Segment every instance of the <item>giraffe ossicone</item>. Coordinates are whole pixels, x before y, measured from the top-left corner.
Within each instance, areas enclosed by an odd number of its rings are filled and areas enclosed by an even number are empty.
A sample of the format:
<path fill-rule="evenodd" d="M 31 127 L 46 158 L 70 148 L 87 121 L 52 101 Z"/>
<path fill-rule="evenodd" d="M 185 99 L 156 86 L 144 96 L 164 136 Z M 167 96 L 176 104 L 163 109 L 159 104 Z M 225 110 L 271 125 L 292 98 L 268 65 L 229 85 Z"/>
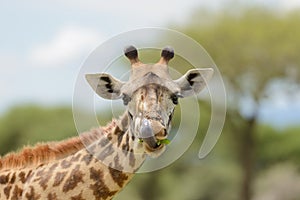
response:
<path fill-rule="evenodd" d="M 124 114 L 118 119 L 113 119 L 107 126 L 96 128 L 84 133 L 77 137 L 58 142 L 52 142 L 25 148 L 20 153 L 10 153 L 0 159 L 0 199 L 6 200 L 11 199 L 51 200 L 58 199 L 93 199 L 100 200 L 112 199 L 130 180 L 135 172 L 141 167 L 147 156 L 154 157 L 160 156 L 166 149 L 168 134 L 171 128 L 172 117 L 179 98 L 184 98 L 199 93 L 213 74 L 213 69 L 209 68 L 203 69 L 191 69 L 179 79 L 173 81 L 169 73 L 168 63 L 174 56 L 174 50 L 170 47 L 163 49 L 159 61 L 154 64 L 144 64 L 139 60 L 137 48 L 130 46 L 124 49 L 124 53 L 131 63 L 131 74 L 127 82 L 123 82 L 106 73 L 92 74 L 87 74 L 86 79 L 92 88 L 100 97 L 113 100 L 122 99 L 126 108 Z"/>

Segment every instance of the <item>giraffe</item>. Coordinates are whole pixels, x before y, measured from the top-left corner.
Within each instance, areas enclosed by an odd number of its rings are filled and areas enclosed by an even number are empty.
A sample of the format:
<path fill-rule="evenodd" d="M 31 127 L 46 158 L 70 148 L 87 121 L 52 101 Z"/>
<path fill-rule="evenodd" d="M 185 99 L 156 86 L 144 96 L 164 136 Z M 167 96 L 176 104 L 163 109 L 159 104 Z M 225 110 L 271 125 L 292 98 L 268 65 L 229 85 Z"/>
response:
<path fill-rule="evenodd" d="M 86 79 L 94 91 L 101 97 L 107 99 L 122 99 L 127 110 L 118 119 L 114 119 L 104 127 L 94 128 L 76 137 L 56 142 L 40 143 L 33 147 L 26 147 L 18 153 L 10 153 L 0 159 L 0 199 L 13 200 L 25 199 L 32 200 L 56 200 L 60 199 L 67 200 L 80 200 L 87 199 L 104 200 L 111 199 L 130 181 L 134 174 L 141 166 L 147 157 L 158 157 L 165 151 L 167 143 L 162 142 L 167 139 L 171 126 L 172 117 L 179 98 L 187 97 L 198 93 L 204 88 L 207 81 L 212 77 L 213 69 L 207 68 L 190 70 L 178 80 L 172 80 L 168 70 L 168 63 L 174 56 L 174 51 L 171 47 L 167 47 L 162 50 L 160 60 L 154 64 L 144 64 L 139 60 L 137 48 L 130 46 L 123 51 L 131 64 L 131 74 L 128 82 L 123 82 L 106 73 L 92 74 L 87 74 Z"/>

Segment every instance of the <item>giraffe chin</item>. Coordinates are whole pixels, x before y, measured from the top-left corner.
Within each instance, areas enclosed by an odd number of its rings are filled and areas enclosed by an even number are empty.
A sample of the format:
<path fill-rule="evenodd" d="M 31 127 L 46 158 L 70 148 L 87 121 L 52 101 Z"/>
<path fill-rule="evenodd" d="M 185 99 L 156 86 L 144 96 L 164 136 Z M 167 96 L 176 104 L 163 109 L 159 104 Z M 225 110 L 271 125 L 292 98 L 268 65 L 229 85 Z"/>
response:
<path fill-rule="evenodd" d="M 158 145 L 154 148 L 149 146 L 146 142 L 142 143 L 144 144 L 144 147 L 145 151 L 150 157 L 155 158 L 159 156 L 166 150 L 166 146 L 163 144 Z"/>

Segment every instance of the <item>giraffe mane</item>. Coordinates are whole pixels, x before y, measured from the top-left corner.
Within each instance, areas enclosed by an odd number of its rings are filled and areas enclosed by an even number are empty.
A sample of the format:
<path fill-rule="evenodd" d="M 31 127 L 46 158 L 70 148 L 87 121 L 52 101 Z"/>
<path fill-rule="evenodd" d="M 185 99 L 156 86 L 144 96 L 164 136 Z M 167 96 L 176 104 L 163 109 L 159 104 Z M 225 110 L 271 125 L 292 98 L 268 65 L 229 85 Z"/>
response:
<path fill-rule="evenodd" d="M 23 168 L 33 166 L 37 166 L 42 164 L 46 164 L 52 161 L 64 158 L 75 153 L 82 149 L 86 147 L 84 146 L 94 142 L 98 139 L 111 132 L 115 129 L 117 125 L 115 120 L 114 120 L 105 127 L 99 127 L 83 133 L 79 136 L 56 142 L 39 143 L 34 146 L 29 146 L 25 147 L 17 153 L 10 153 L 0 158 L 0 171 L 3 170 L 15 168 Z"/>

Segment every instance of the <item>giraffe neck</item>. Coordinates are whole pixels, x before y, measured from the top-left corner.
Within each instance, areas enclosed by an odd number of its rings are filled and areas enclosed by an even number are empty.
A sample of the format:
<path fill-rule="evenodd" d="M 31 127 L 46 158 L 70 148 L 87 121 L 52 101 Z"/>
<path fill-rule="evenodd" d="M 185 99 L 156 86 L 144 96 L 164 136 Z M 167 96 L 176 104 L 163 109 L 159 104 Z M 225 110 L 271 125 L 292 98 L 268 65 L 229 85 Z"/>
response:
<path fill-rule="evenodd" d="M 106 135 L 106 137 L 103 137 L 94 143 L 90 145 L 85 145 L 89 147 L 87 147 L 87 151 L 93 155 L 97 159 L 105 165 L 116 170 L 129 173 L 133 173 L 137 171 L 144 161 L 146 157 L 143 146 L 138 140 L 131 132 L 131 130 L 128 126 L 128 118 L 126 112 L 121 118 L 118 124 L 111 134 Z"/>
<path fill-rule="evenodd" d="M 134 173 L 142 164 L 146 157 L 142 149 L 141 145 L 133 135 L 128 128 L 128 123 L 127 116 L 125 113 L 112 131 L 107 133 L 102 137 L 91 143 L 83 141 L 86 147 L 72 154 L 61 159 L 54 160 L 47 163 L 16 170 L 11 169 L 0 172 L 0 199 L 66 199 L 111 199 L 130 181 Z"/>

